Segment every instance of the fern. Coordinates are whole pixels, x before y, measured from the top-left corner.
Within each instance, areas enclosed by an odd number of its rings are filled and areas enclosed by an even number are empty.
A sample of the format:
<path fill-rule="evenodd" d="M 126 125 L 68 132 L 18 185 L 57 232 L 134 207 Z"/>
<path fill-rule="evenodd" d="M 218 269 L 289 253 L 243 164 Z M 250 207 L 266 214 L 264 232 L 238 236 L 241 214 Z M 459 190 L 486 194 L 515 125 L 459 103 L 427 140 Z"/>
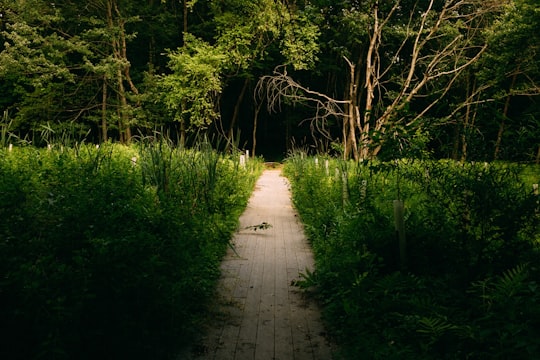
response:
<path fill-rule="evenodd" d="M 433 340 L 442 336 L 447 332 L 458 330 L 459 327 L 449 322 L 447 318 L 439 316 L 437 317 L 423 317 L 418 320 L 419 327 L 417 330 L 418 333 L 429 335 Z"/>
<path fill-rule="evenodd" d="M 307 289 L 318 285 L 319 281 L 316 271 L 311 271 L 310 269 L 306 268 L 304 273 L 299 273 L 300 279 L 298 280 L 293 280 L 291 283 L 292 286 L 296 286 L 303 289 Z"/>

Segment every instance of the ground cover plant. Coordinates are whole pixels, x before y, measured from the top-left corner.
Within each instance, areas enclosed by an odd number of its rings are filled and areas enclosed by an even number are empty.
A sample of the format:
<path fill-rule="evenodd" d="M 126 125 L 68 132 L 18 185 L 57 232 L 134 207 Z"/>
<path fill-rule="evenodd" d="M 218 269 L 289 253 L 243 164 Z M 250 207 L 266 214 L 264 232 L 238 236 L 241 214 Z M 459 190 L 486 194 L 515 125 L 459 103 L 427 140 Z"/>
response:
<path fill-rule="evenodd" d="M 0 317 L 2 324 L 0 359 L 173 359 L 180 346 L 189 342 L 203 316 L 219 274 L 219 264 L 262 166 L 257 160 L 240 167 L 237 155 L 222 155 L 204 144 L 193 150 L 175 148 L 165 141 L 142 141 L 130 147 L 109 144 L 76 146 L 71 148 L 55 146 L 48 150 L 31 147 L 0 148 Z"/>
<path fill-rule="evenodd" d="M 509 164 L 463 163 L 448 161 L 399 160 L 386 163 L 371 161 L 357 163 L 323 158 L 315 159 L 299 153 L 289 156 L 284 169 L 292 184 L 293 199 L 304 223 L 316 256 L 316 271 L 305 273 L 301 286 L 314 289 L 322 304 L 330 333 L 341 347 L 339 357 L 345 359 L 531 359 L 540 356 L 540 326 L 539 249 L 540 239 L 538 195 L 534 194 L 532 183 L 540 181 L 538 169 L 518 167 Z M 400 251 L 396 231 L 393 202 L 399 199 L 405 203 L 404 217 L 406 241 L 405 251 Z"/>

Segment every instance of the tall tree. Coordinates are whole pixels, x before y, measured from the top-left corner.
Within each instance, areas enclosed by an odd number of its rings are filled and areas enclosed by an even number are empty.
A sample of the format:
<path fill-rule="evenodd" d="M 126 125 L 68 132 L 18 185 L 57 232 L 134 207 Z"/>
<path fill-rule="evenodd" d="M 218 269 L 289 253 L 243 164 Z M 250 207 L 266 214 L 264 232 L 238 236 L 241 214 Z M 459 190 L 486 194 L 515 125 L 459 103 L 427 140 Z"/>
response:
<path fill-rule="evenodd" d="M 184 46 L 175 51 L 169 53 L 170 60 L 169 64 L 172 74 L 160 76 L 160 87 L 163 92 L 163 101 L 167 108 L 173 112 L 175 120 L 184 124 L 188 130 L 198 130 L 206 128 L 219 116 L 217 99 L 222 90 L 221 72 L 227 56 L 220 50 L 186 32 L 184 38 Z"/>
<path fill-rule="evenodd" d="M 476 0 L 461 0 L 414 2 L 397 0 L 390 2 L 373 1 L 360 4 L 353 2 L 346 4 L 349 8 L 343 9 L 341 23 L 356 31 L 360 39 L 355 39 L 340 50 L 348 70 L 348 85 L 341 100 L 302 87 L 285 73 L 281 72 L 265 79 L 276 95 L 271 103 L 278 104 L 278 97 L 282 96 L 305 102 L 307 93 L 317 102 L 319 112 L 315 117 L 322 122 L 330 115 L 342 118 L 344 150 L 345 157 L 351 155 L 357 159 L 375 156 L 380 152 L 384 140 L 406 133 L 413 133 L 424 126 L 422 118 L 443 99 L 463 72 L 478 60 L 487 47 L 482 37 L 479 19 L 496 10 L 501 3 Z M 289 91 L 294 88 L 302 91 Z"/>
<path fill-rule="evenodd" d="M 188 129 L 194 130 L 206 127 L 217 120 L 218 127 L 222 127 L 221 95 L 224 90 L 237 91 L 236 87 L 228 86 L 232 83 L 241 82 L 238 93 L 231 96 L 236 99 L 230 119 L 228 130 L 222 131 L 231 146 L 234 142 L 234 136 L 242 102 L 256 72 L 263 68 L 265 60 L 269 55 L 280 57 L 280 62 L 287 63 L 298 69 L 306 69 L 314 64 L 316 49 L 317 29 L 292 8 L 288 8 L 285 4 L 269 0 L 248 1 L 242 0 L 221 0 L 210 3 L 212 22 L 215 26 L 215 32 L 211 39 L 202 39 L 189 32 L 184 33 L 185 43 L 170 55 L 171 60 L 169 64 L 172 74 L 162 74 L 160 82 L 165 90 L 162 99 L 173 113 L 176 120 L 187 125 Z"/>
<path fill-rule="evenodd" d="M 63 20 L 58 9 L 43 1 L 38 0 L 20 1 L 1 1 L 0 6 L 2 17 L 2 39 L 0 58 L 0 80 L 3 88 L 7 90 L 4 95 L 11 93 L 12 102 L 4 105 L 17 115 L 16 120 L 16 126 L 27 130 L 38 129 L 43 123 L 56 121 L 60 112 L 67 116 L 63 109 L 65 102 L 62 95 L 76 80 L 76 67 L 70 62 L 70 57 L 79 56 L 86 52 L 85 45 L 79 39 L 54 30 Z"/>
<path fill-rule="evenodd" d="M 485 96 L 491 96 L 500 104 L 498 129 L 496 135 L 493 153 L 494 160 L 500 158 L 503 146 L 503 140 L 510 125 L 516 132 L 521 126 L 527 126 L 528 130 L 522 135 L 528 137 L 527 143 L 528 151 L 535 154 L 540 154 L 540 133 L 536 129 L 540 128 L 537 120 L 536 125 L 528 126 L 522 119 L 527 120 L 531 118 L 526 114 L 532 112 L 533 118 L 538 118 L 540 111 L 538 104 L 540 93 L 540 4 L 533 0 L 515 0 L 506 3 L 503 13 L 491 27 L 486 28 L 490 48 L 483 60 L 479 76 L 485 82 L 491 84 L 491 89 Z M 521 109 L 511 106 L 518 103 Z M 511 153 L 505 157 L 514 157 Z M 516 142 L 521 140 L 515 137 Z"/>

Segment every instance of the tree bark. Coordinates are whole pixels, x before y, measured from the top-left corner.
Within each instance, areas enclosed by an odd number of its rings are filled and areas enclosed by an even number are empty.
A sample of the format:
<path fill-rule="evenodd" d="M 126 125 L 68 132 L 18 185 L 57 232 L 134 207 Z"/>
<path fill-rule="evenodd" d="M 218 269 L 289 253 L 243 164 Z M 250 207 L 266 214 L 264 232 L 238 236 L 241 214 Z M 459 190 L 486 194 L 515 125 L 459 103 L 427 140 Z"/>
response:
<path fill-rule="evenodd" d="M 241 90 L 236 102 L 230 124 L 228 134 L 228 146 L 233 146 L 234 142 L 234 133 L 239 114 L 240 108 L 242 102 L 249 84 L 249 80 L 247 77 L 244 82 Z"/>
<path fill-rule="evenodd" d="M 495 145 L 494 156 L 493 155 L 494 160 L 498 160 L 500 152 L 501 144 L 505 129 L 505 119 L 507 118 L 511 100 L 512 95 L 510 94 L 515 86 L 517 75 L 517 73 L 513 75 L 508 93 L 506 97 L 505 104 L 503 110 L 502 118 L 500 123 L 496 141 Z"/>
<path fill-rule="evenodd" d="M 125 21 L 121 19 L 119 10 L 117 4 L 114 0 L 109 0 L 107 3 L 107 19 L 109 28 L 113 30 L 116 24 L 120 32 L 119 38 L 116 36 L 111 39 L 111 46 L 114 58 L 118 61 L 116 74 L 117 86 L 118 86 L 117 93 L 119 101 L 119 107 L 118 111 L 119 119 L 119 124 L 120 142 L 125 143 L 129 143 L 131 139 L 131 131 L 129 123 L 128 111 L 128 103 L 124 83 L 126 70 L 124 66 L 119 65 L 124 62 L 128 63 L 127 58 L 123 57 L 127 53 L 125 41 Z M 114 12 L 119 17 L 115 25 Z"/>
<path fill-rule="evenodd" d="M 252 143 L 252 157 L 256 156 L 257 135 L 258 118 L 263 103 L 264 102 L 260 101 L 256 108 L 254 116 L 253 124 Z"/>
<path fill-rule="evenodd" d="M 103 143 L 108 141 L 107 120 L 107 95 L 108 97 L 107 89 L 108 91 L 107 77 L 105 74 L 103 78 L 102 91 L 102 116 L 101 123 L 102 139 Z"/>
<path fill-rule="evenodd" d="M 350 61 L 345 57 L 345 59 L 349 67 L 349 85 L 347 97 L 346 110 L 346 116 L 343 123 L 347 123 L 348 134 L 346 135 L 348 138 L 347 143 L 349 144 L 348 148 L 349 148 L 356 162 L 359 158 L 357 139 L 356 136 L 356 129 L 359 124 L 357 117 L 357 90 L 358 88 L 356 78 L 356 66 Z M 359 130 L 362 131 L 361 127 Z"/>

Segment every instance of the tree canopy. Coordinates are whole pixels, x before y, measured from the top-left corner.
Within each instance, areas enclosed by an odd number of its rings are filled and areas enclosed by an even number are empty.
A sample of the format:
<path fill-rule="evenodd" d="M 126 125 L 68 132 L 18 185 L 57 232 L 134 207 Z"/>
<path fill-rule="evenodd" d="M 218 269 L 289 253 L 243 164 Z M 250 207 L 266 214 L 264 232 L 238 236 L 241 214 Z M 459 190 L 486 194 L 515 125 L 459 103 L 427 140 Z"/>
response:
<path fill-rule="evenodd" d="M 129 142 L 134 133 L 146 133 L 165 128 L 183 141 L 190 132 L 218 133 L 231 144 L 254 149 L 257 142 L 263 152 L 285 152 L 292 144 L 309 146 L 318 151 L 337 150 L 346 158 L 411 156 L 411 152 L 460 159 L 500 159 L 538 161 L 540 154 L 539 60 L 540 6 L 535 0 L 482 1 L 476 0 L 419 1 L 415 0 L 369 1 L 187 0 L 94 0 L 90 1 L 0 0 L 0 110 L 4 112 L 4 128 L 33 142 L 44 128 L 57 133 L 68 132 L 77 139 Z"/>

